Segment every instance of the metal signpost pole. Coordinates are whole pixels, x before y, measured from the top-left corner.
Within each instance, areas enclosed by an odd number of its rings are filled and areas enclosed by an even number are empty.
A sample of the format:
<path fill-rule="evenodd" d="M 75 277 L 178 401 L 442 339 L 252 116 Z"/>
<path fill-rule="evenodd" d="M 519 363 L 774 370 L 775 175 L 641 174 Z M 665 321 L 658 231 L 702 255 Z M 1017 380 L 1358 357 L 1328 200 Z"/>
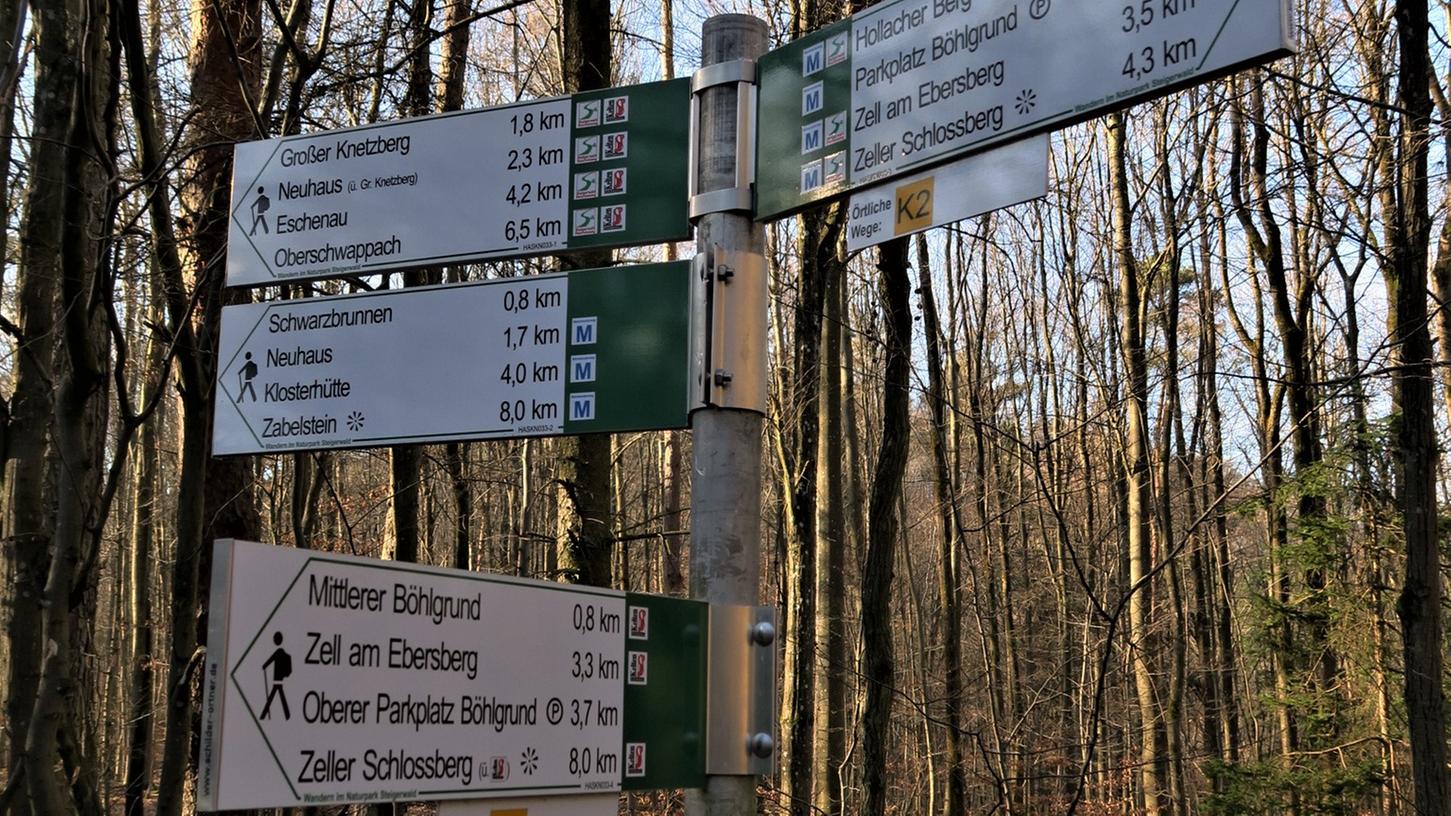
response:
<path fill-rule="evenodd" d="M 692 413 L 693 453 L 690 583 L 692 597 L 716 604 L 753 605 L 758 602 L 761 505 L 762 432 L 764 428 L 766 296 L 763 228 L 750 217 L 753 160 L 755 60 L 767 50 L 766 22 L 746 15 L 720 15 L 703 23 L 702 68 L 694 80 L 695 145 L 691 213 L 697 224 L 698 256 L 695 351 L 699 408 Z M 750 747 L 769 756 L 769 745 L 749 746 L 745 735 L 727 751 L 738 751 L 739 769 L 723 774 L 709 756 L 705 789 L 687 793 L 687 812 L 695 816 L 743 816 L 756 813 L 756 773 L 747 763 Z"/>

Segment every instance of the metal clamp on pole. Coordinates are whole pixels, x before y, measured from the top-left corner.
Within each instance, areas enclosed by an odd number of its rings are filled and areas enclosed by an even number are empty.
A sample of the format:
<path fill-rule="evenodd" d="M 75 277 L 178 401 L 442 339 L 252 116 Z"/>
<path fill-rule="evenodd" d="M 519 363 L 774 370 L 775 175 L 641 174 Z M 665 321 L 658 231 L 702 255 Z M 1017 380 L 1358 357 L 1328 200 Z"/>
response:
<path fill-rule="evenodd" d="M 693 74 L 690 119 L 689 189 L 690 193 L 689 217 L 693 221 L 707 214 L 725 212 L 751 212 L 753 208 L 753 187 L 755 176 L 755 126 L 757 87 L 756 62 L 751 59 L 737 59 L 702 67 Z M 701 126 L 701 97 L 712 89 L 731 84 L 736 85 L 735 126 L 735 186 L 707 191 L 699 190 L 699 173 Z"/>
<path fill-rule="evenodd" d="M 714 407 L 766 412 L 767 404 L 767 374 L 763 349 L 766 344 L 766 300 L 768 296 L 765 258 L 755 253 L 726 251 L 717 245 L 695 257 L 692 281 L 692 381 L 695 386 L 691 408 Z"/>
<path fill-rule="evenodd" d="M 709 642 L 707 678 L 706 773 L 728 775 L 767 775 L 773 772 L 776 744 L 776 611 L 774 607 L 739 606 L 712 604 L 709 611 Z"/>

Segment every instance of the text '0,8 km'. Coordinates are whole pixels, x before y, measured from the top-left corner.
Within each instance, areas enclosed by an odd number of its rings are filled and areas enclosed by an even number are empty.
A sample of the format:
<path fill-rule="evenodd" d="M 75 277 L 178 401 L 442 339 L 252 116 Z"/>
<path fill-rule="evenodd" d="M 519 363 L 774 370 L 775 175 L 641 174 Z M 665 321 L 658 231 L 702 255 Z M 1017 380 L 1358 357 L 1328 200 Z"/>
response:
<path fill-rule="evenodd" d="M 996 144 L 1055 129 L 1294 51 L 1289 0 L 1126 0 L 1102 4 L 1055 0 L 894 0 L 871 8 L 770 53 L 760 60 L 760 131 L 757 144 L 758 186 L 757 217 L 771 220 L 810 204 Z"/>

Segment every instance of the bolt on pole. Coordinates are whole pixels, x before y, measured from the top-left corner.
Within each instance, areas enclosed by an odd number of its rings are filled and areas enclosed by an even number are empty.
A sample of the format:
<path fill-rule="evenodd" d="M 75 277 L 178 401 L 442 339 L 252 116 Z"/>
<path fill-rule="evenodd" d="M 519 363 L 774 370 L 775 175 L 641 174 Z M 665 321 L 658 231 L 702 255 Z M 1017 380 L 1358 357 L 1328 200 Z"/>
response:
<path fill-rule="evenodd" d="M 694 76 L 691 215 L 697 226 L 695 328 L 692 352 L 696 377 L 692 416 L 693 452 L 690 581 L 691 597 L 717 604 L 753 606 L 758 602 L 760 572 L 762 448 L 765 402 L 767 281 L 764 260 L 764 229 L 751 218 L 754 173 L 755 61 L 767 50 L 766 22 L 747 15 L 719 15 L 705 21 L 702 32 L 702 69 Z M 705 788 L 687 793 L 687 812 L 693 816 L 753 816 L 757 808 L 756 787 L 762 753 L 771 751 L 756 735 L 741 733 L 740 745 L 728 744 L 730 773 L 720 772 L 721 762 L 709 761 Z"/>

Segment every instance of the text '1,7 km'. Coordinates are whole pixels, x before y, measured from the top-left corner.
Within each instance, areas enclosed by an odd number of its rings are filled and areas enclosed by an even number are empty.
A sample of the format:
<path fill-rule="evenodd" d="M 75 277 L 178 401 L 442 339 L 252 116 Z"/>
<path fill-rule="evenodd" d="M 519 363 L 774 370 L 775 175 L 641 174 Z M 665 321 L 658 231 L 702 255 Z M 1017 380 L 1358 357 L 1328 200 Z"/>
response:
<path fill-rule="evenodd" d="M 975 150 L 1058 128 L 1293 52 L 1293 33 L 1289 0 L 891 0 L 767 54 L 760 61 L 760 130 L 757 145 L 758 219 L 777 218 L 843 192 L 919 170 Z"/>
<path fill-rule="evenodd" d="M 687 238 L 686 197 L 688 148 L 680 134 L 689 109 L 689 80 L 681 79 L 358 128 L 240 144 L 235 149 L 227 276 L 228 285 L 255 285 L 592 248 L 656 243 Z"/>
<path fill-rule="evenodd" d="M 689 394 L 689 261 L 588 270 L 460 284 L 230 306 L 223 309 L 217 389 L 220 397 L 213 425 L 213 453 L 220 455 L 375 446 L 390 444 L 680 428 L 686 425 Z"/>

